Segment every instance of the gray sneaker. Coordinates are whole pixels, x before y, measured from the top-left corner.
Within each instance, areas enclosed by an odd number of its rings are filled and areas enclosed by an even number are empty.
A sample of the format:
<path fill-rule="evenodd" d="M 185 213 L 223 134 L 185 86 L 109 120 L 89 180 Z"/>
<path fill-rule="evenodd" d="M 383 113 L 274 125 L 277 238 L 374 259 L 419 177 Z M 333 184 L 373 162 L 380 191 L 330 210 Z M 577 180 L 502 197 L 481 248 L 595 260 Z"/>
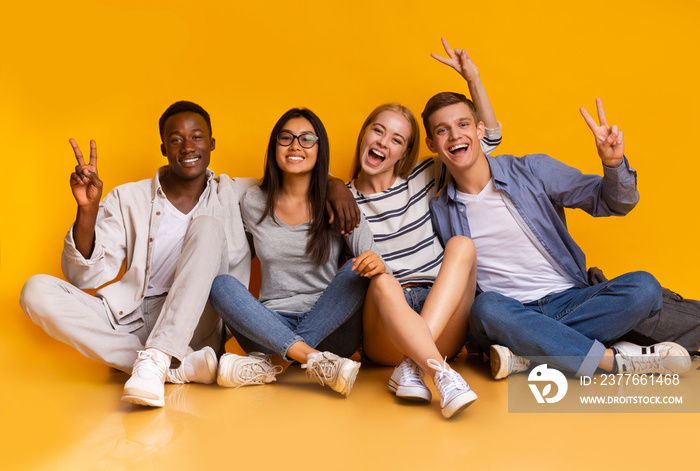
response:
<path fill-rule="evenodd" d="M 442 365 L 437 361 L 433 359 L 429 359 L 428 364 L 432 369 L 436 370 L 434 381 L 440 396 L 442 413 L 445 418 L 449 418 L 470 405 L 477 399 L 477 396 L 471 389 L 464 379 L 454 370 L 448 367 L 446 358 Z"/>
<path fill-rule="evenodd" d="M 248 385 L 260 385 L 276 381 L 276 375 L 282 373 L 283 369 L 280 365 L 273 365 L 270 361 L 270 355 L 266 355 L 258 352 L 252 352 L 244 356 L 227 353 L 222 356 L 219 361 L 217 380 L 218 386 L 236 388 Z"/>
<path fill-rule="evenodd" d="M 315 352 L 308 355 L 306 364 L 301 367 L 306 369 L 307 376 L 312 379 L 317 381 L 322 385 L 327 385 L 336 391 L 345 396 L 349 395 L 354 383 L 360 368 L 360 363 L 346 358 L 340 357 L 330 352 Z"/>
<path fill-rule="evenodd" d="M 394 370 L 388 384 L 389 389 L 396 394 L 396 396 L 404 399 L 430 402 L 432 398 L 431 392 L 425 384 L 423 379 L 424 375 L 422 370 L 412 359 L 405 357 L 399 365 Z"/>
<path fill-rule="evenodd" d="M 511 374 L 522 372 L 527 370 L 530 366 L 531 361 L 512 353 L 507 347 L 498 345 L 491 345 L 489 354 L 491 370 L 493 377 L 497 380 L 505 378 Z"/>
<path fill-rule="evenodd" d="M 687 350 L 680 345 L 672 342 L 662 342 L 646 347 L 627 342 L 617 342 L 611 346 L 616 349 L 617 353 L 614 358 L 618 373 L 644 374 L 648 373 L 673 374 L 679 374 L 688 371 L 691 366 L 691 359 Z"/>

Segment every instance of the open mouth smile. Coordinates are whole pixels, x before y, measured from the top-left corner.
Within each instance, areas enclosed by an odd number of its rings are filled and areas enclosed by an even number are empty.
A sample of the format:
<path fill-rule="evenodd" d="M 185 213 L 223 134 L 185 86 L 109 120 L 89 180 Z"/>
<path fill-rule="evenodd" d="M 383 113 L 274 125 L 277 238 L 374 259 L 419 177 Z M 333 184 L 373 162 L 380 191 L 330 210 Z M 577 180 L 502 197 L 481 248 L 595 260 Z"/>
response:
<path fill-rule="evenodd" d="M 468 149 L 469 149 L 469 145 L 467 144 L 461 143 L 463 144 L 458 144 L 449 148 L 448 150 L 450 154 L 457 157 L 462 156 L 467 153 Z"/>
<path fill-rule="evenodd" d="M 385 154 L 384 154 L 379 151 L 375 149 L 370 149 L 367 154 L 367 160 L 370 165 L 375 166 L 380 165 L 386 158 Z"/>

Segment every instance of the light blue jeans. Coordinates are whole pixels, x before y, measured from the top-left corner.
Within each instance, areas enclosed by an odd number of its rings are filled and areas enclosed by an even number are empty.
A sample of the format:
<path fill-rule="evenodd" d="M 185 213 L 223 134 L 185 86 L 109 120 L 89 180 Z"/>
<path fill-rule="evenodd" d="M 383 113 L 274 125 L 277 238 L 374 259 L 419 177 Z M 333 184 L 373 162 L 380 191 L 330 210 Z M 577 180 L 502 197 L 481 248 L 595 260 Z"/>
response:
<path fill-rule="evenodd" d="M 558 367 L 577 374 L 589 376 L 594 373 L 604 354 L 606 346 L 636 327 L 662 308 L 661 286 L 653 276 L 645 272 L 631 272 L 606 282 L 585 288 L 572 288 L 563 292 L 549 295 L 537 301 L 523 304 L 514 299 L 492 292 L 485 292 L 478 295 L 473 303 L 469 322 L 470 334 L 486 352 L 491 344 L 505 345 L 516 355 L 529 357 L 543 357 L 542 362 L 554 363 Z"/>
<path fill-rule="evenodd" d="M 430 292 L 431 286 L 425 285 L 427 286 L 420 286 L 408 288 L 403 288 L 404 295 L 407 303 L 416 313 L 421 314 L 424 304 Z"/>
<path fill-rule="evenodd" d="M 230 275 L 220 275 L 214 279 L 210 296 L 210 302 L 246 352 L 255 351 L 266 353 L 278 353 L 286 359 L 287 350 L 293 344 L 301 340 L 313 348 L 320 347 L 342 356 L 349 356 L 356 351 L 361 342 L 361 313 L 369 280 L 351 272 L 352 260 L 344 264 L 309 312 L 293 313 L 272 311 L 259 302 L 240 282 Z"/>

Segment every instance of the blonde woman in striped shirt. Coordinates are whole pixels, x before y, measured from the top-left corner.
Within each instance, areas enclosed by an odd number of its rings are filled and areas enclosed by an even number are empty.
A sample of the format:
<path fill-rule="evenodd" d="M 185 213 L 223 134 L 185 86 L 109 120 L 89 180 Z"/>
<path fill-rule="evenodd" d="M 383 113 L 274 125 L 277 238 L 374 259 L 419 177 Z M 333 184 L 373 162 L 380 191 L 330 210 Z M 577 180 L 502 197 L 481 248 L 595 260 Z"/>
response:
<path fill-rule="evenodd" d="M 440 395 L 443 416 L 449 417 L 473 402 L 477 397 L 460 375 L 451 369 L 444 358 L 453 358 L 466 342 L 468 316 L 476 285 L 476 253 L 472 241 L 465 237 L 456 237 L 448 241 L 444 250 L 432 227 L 429 205 L 430 200 L 446 182 L 447 172 L 437 156 L 417 161 L 420 139 L 418 124 L 410 109 L 392 102 L 377 108 L 368 116 L 361 129 L 355 154 L 354 179 L 348 185 L 371 228 L 376 244 L 393 275 L 383 274 L 374 277 L 367 294 L 363 316 L 364 332 L 363 348 L 366 357 L 379 364 L 397 366 L 389 382 L 389 388 L 400 398 L 430 402 L 432 396 L 423 379 L 425 372 L 432 378 Z M 501 142 L 500 128 L 482 83 L 479 71 L 464 49 L 452 50 L 443 37 L 443 42 L 448 58 L 432 54 L 436 60 L 453 68 L 465 78 L 477 109 L 487 129 L 486 136 L 479 144 L 488 154 Z M 471 143 L 457 139 L 454 153 L 460 153 Z"/>

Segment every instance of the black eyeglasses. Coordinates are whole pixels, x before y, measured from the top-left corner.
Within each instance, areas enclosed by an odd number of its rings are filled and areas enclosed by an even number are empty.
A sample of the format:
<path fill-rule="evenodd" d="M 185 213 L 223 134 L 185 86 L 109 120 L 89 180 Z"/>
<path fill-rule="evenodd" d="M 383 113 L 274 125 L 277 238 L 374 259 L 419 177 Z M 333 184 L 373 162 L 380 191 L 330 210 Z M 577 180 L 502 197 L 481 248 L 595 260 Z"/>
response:
<path fill-rule="evenodd" d="M 293 142 L 296 137 L 300 146 L 307 149 L 312 148 L 316 144 L 319 139 L 317 136 L 311 133 L 303 133 L 297 136 L 287 131 L 282 131 L 276 136 L 276 140 L 280 145 L 285 147 L 290 146 Z"/>

